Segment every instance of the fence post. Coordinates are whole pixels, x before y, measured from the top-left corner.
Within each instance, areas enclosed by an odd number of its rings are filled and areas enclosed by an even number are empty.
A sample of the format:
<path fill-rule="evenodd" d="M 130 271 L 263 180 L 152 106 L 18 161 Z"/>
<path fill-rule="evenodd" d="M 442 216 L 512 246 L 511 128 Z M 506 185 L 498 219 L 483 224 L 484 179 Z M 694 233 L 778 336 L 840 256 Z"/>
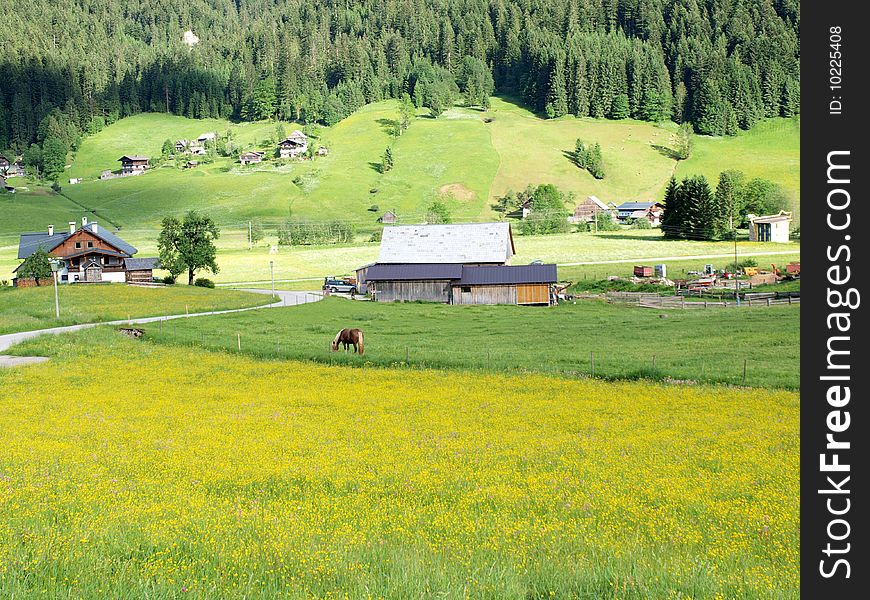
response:
<path fill-rule="evenodd" d="M 704 307 L 706 310 L 707 306 L 707 300 L 704 300 Z"/>
<path fill-rule="evenodd" d="M 237 333 L 237 346 L 239 352 L 241 350 L 240 337 L 240 333 Z"/>
<path fill-rule="evenodd" d="M 595 369 L 594 354 L 591 350 L 590 353 L 590 358 L 591 372 L 591 376 L 594 377 L 595 373 Z"/>
<path fill-rule="evenodd" d="M 767 300 L 767 306 L 771 306 L 771 298 L 768 297 Z"/>
<path fill-rule="evenodd" d="M 654 354 L 652 357 L 652 368 L 654 372 L 656 369 L 656 357 Z"/>
<path fill-rule="evenodd" d="M 792 303 L 792 299 L 791 295 L 788 295 L 787 300 L 788 298 L 788 304 L 791 305 Z"/>
<path fill-rule="evenodd" d="M 747 368 L 747 360 L 748 359 L 744 358 L 743 368 L 742 383 L 745 387 L 746 382 Z"/>
<path fill-rule="evenodd" d="M 406 346 L 406 363 L 409 363 L 410 359 L 409 356 L 410 356 L 409 352 L 409 348 L 410 347 Z"/>

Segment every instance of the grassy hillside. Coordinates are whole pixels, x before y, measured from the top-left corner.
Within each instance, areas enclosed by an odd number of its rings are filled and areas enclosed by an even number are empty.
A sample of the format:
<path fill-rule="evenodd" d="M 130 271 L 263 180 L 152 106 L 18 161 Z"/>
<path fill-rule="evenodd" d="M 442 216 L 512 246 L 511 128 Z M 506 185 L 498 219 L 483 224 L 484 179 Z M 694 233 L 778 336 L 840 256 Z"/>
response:
<path fill-rule="evenodd" d="M 800 211 L 800 117 L 792 119 L 774 119 L 762 122 L 748 132 L 740 131 L 736 137 L 721 137 L 695 136 L 692 154 L 689 159 L 678 164 L 677 175 L 704 174 L 714 186 L 721 171 L 732 169 L 740 170 L 749 178 L 758 177 L 768 179 L 782 186 L 789 195 L 796 213 Z"/>
<path fill-rule="evenodd" d="M 14 185 L 31 188 L 0 197 L 0 267 L 5 274 L 17 264 L 14 252 L 19 231 L 44 229 L 49 222 L 60 226 L 83 215 L 121 229 L 121 234 L 144 252 L 153 253 L 158 224 L 162 217 L 196 208 L 212 215 L 225 230 L 220 243 L 223 282 L 263 278 L 274 259 L 288 278 L 344 272 L 372 259 L 374 247 L 283 250 L 272 256 L 264 248 L 247 253 L 245 239 L 248 219 L 259 218 L 268 224 L 268 243 L 273 243 L 276 224 L 290 217 L 318 220 L 341 219 L 354 224 L 365 241 L 382 211 L 397 210 L 401 222 L 421 222 L 427 205 L 437 196 L 446 198 L 457 221 L 493 219 L 489 205 L 496 195 L 548 181 L 581 197 L 591 193 L 610 202 L 659 198 L 670 174 L 704 173 L 714 183 L 721 168 L 739 168 L 749 176 L 765 176 L 783 185 L 796 201 L 799 197 L 799 119 L 767 121 L 733 138 L 696 138 L 692 159 L 678 164 L 669 156 L 674 127 L 631 121 L 603 121 L 568 118 L 546 121 L 505 99 L 495 98 L 489 112 L 457 107 L 434 120 L 420 113 L 403 136 L 395 140 L 389 133 L 399 112 L 393 100 L 369 105 L 334 126 L 320 129 L 313 143 L 330 148 L 330 155 L 311 161 L 271 161 L 243 168 L 234 159 L 222 158 L 192 170 L 179 169 L 173 161 L 138 177 L 101 181 L 96 179 L 102 169 L 117 168 L 117 158 L 126 152 L 158 156 L 164 139 L 192 138 L 206 131 L 231 132 L 242 147 L 271 150 L 276 124 L 194 120 L 163 114 L 142 114 L 122 120 L 84 140 L 67 175 L 86 179 L 79 185 L 63 184 L 61 196 L 17 178 Z M 566 262 L 707 253 L 707 245 L 651 243 L 659 235 L 640 233 L 636 244 L 631 235 L 589 246 L 585 237 L 530 238 L 517 244 L 521 257 Z M 608 176 L 599 181 L 574 166 L 567 155 L 577 138 L 601 144 Z M 387 145 L 392 145 L 395 167 L 383 175 L 376 168 Z M 287 132 L 299 125 L 284 123 Z M 367 210 L 377 204 L 379 212 Z"/>

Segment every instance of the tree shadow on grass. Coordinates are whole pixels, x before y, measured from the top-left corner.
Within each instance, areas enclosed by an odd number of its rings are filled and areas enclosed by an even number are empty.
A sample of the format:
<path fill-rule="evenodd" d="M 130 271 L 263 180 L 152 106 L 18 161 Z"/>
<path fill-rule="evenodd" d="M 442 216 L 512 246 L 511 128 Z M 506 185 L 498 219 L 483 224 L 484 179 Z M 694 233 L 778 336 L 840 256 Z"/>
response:
<path fill-rule="evenodd" d="M 400 129 L 400 124 L 398 120 L 394 119 L 381 118 L 376 120 L 376 121 L 383 129 L 386 133 L 392 137 L 398 137 Z"/>
<path fill-rule="evenodd" d="M 599 233 L 595 236 L 599 238 L 621 240 L 633 240 L 653 242 L 670 241 L 686 241 L 684 240 L 666 238 L 662 235 L 655 236 L 651 235 L 646 236 L 633 234 L 612 234 Z"/>
<path fill-rule="evenodd" d="M 563 150 L 562 153 L 564 157 L 571 161 L 574 165 L 579 167 L 577 156 L 575 151 Z"/>
<path fill-rule="evenodd" d="M 373 162 L 369 162 L 368 164 L 370 168 L 371 168 L 378 173 L 383 173 L 382 163 Z"/>
<path fill-rule="evenodd" d="M 682 159 L 679 154 L 674 150 L 670 148 L 661 145 L 651 144 L 652 148 L 662 155 L 672 160 L 678 161 Z"/>

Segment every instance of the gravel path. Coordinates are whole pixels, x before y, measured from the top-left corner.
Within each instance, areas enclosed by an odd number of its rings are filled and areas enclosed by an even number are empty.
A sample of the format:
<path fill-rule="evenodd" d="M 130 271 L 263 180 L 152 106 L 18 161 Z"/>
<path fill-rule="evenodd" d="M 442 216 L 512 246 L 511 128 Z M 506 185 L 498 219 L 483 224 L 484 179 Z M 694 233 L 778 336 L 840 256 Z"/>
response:
<path fill-rule="evenodd" d="M 281 299 L 271 304 L 245 308 L 175 315 L 148 317 L 72 325 L 0 335 L 0 352 L 26 340 L 49 334 L 59 334 L 81 330 L 103 325 L 123 325 L 142 324 L 167 320 L 233 313 L 270 308 L 292 306 L 321 300 L 323 295 L 319 292 L 307 292 L 285 291 L 276 290 L 274 294 Z M 45 362 L 48 357 L 24 357 L 5 355 L 0 354 L 0 368 Z M 238 288 L 239 290 L 263 294 L 271 294 L 271 290 Z"/>

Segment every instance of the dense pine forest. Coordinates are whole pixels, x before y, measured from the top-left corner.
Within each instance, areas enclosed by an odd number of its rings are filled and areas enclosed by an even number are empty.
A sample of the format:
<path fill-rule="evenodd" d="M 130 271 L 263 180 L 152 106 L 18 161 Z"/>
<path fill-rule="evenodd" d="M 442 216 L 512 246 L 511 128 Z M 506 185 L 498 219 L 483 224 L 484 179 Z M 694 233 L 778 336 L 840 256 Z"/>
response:
<path fill-rule="evenodd" d="M 63 3 L 17 0 L 0 21 L 0 150 L 19 152 L 48 145 L 74 148 L 83 134 L 91 133 L 120 118 L 144 111 L 164 111 L 196 118 L 262 119 L 275 117 L 333 124 L 366 103 L 407 94 L 418 107 L 429 107 L 436 116 L 457 99 L 485 107 L 492 91 L 512 95 L 542 114 L 691 122 L 698 133 L 721 135 L 752 127 L 761 118 L 799 112 L 799 0 L 185 0 L 70 0 Z"/>

